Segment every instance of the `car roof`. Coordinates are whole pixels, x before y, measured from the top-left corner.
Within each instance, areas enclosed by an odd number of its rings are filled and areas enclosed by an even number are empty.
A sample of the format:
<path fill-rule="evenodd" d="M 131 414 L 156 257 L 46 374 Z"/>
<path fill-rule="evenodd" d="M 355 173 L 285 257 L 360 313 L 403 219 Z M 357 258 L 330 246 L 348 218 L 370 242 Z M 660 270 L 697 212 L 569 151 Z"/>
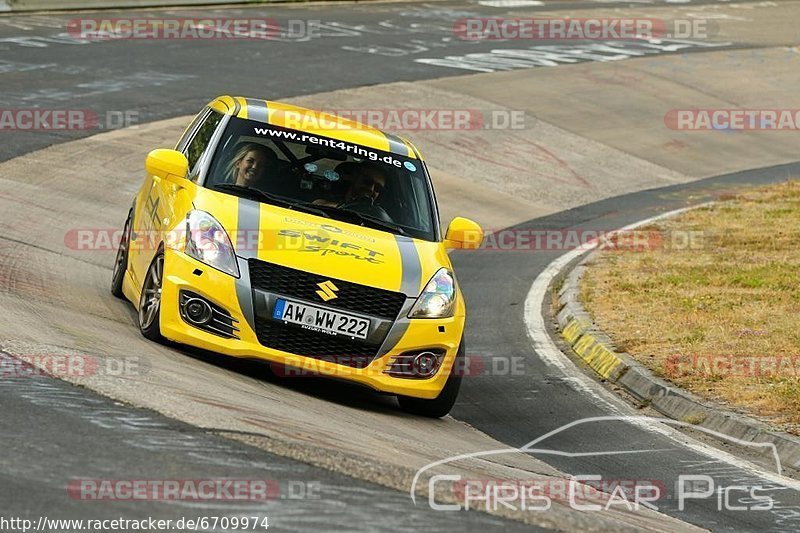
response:
<path fill-rule="evenodd" d="M 414 159 L 422 159 L 417 150 L 407 139 L 336 115 L 279 102 L 244 97 L 220 96 L 208 104 L 209 107 L 221 113 L 272 125 L 306 132 L 316 135 L 392 153 Z"/>

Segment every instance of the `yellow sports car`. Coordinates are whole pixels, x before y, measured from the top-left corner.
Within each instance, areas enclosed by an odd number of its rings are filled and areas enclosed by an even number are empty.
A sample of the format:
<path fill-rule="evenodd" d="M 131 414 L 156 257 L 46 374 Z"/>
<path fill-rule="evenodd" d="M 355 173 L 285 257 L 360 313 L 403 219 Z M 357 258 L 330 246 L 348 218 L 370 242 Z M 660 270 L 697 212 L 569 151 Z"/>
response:
<path fill-rule="evenodd" d="M 264 359 L 290 372 L 335 376 L 397 395 L 402 409 L 424 416 L 442 417 L 453 407 L 460 384 L 464 345 L 465 304 L 446 251 L 450 248 L 476 248 L 482 241 L 482 229 L 470 220 L 456 217 L 442 237 L 432 183 L 422 158 L 410 141 L 339 117 L 275 102 L 226 96 L 213 101 L 193 120 L 174 150 L 156 149 L 146 157 L 146 178 L 128 214 L 113 273 L 112 294 L 130 300 L 137 308 L 142 335 L 154 341 L 165 339 L 232 356 Z"/>

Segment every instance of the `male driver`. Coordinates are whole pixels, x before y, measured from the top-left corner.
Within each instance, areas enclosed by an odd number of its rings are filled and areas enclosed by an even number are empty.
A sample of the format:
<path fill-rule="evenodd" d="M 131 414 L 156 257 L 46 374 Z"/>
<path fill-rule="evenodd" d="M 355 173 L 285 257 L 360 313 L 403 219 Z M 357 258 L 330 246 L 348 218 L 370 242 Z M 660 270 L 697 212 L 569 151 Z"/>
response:
<path fill-rule="evenodd" d="M 374 163 L 366 162 L 359 165 L 358 169 L 354 170 L 352 183 L 345 194 L 343 205 L 364 199 L 367 199 L 371 205 L 377 200 L 383 191 L 386 185 L 386 177 L 381 167 Z"/>
<path fill-rule="evenodd" d="M 371 206 L 378 199 L 386 185 L 386 177 L 381 167 L 375 163 L 369 162 L 360 163 L 346 162 L 337 166 L 336 170 L 340 175 L 343 182 L 349 183 L 343 197 L 336 199 L 316 199 L 313 204 L 339 207 L 362 202 L 368 202 Z"/>

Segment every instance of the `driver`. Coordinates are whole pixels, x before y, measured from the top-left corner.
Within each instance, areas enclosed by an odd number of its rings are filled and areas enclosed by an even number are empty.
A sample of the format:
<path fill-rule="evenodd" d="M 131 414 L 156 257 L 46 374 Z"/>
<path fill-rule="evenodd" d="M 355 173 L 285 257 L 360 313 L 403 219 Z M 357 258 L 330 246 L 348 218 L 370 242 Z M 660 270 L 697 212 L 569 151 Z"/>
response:
<path fill-rule="evenodd" d="M 386 186 L 386 175 L 380 166 L 372 162 L 358 163 L 341 163 L 336 169 L 349 184 L 344 196 L 337 201 L 329 199 L 317 199 L 313 203 L 319 205 L 325 205 L 339 207 L 349 204 L 364 202 L 374 205 Z"/>
<path fill-rule="evenodd" d="M 345 195 L 344 203 L 351 203 L 363 199 L 367 199 L 371 205 L 377 200 L 383 191 L 386 185 L 386 177 L 381 167 L 375 163 L 367 162 L 361 164 L 355 173 L 353 180 Z"/>

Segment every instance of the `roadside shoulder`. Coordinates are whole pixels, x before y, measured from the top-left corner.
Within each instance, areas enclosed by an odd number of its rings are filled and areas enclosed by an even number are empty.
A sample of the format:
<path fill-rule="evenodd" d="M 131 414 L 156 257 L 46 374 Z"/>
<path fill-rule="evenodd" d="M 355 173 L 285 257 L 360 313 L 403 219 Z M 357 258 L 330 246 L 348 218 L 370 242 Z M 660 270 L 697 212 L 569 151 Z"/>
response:
<path fill-rule="evenodd" d="M 668 417 L 686 424 L 703 428 L 721 438 L 727 437 L 740 443 L 772 443 L 781 464 L 796 468 L 800 461 L 800 439 L 787 433 L 772 430 L 767 424 L 724 408 L 702 399 L 659 378 L 628 354 L 617 349 L 609 336 L 598 327 L 579 301 L 579 282 L 586 269 L 586 264 L 592 256 L 593 250 L 589 250 L 578 260 L 567 265 L 554 280 L 550 288 L 559 287 L 555 316 L 559 329 L 559 334 L 577 356 L 597 374 L 599 378 L 621 388 L 632 396 L 644 406 L 649 406 Z"/>

